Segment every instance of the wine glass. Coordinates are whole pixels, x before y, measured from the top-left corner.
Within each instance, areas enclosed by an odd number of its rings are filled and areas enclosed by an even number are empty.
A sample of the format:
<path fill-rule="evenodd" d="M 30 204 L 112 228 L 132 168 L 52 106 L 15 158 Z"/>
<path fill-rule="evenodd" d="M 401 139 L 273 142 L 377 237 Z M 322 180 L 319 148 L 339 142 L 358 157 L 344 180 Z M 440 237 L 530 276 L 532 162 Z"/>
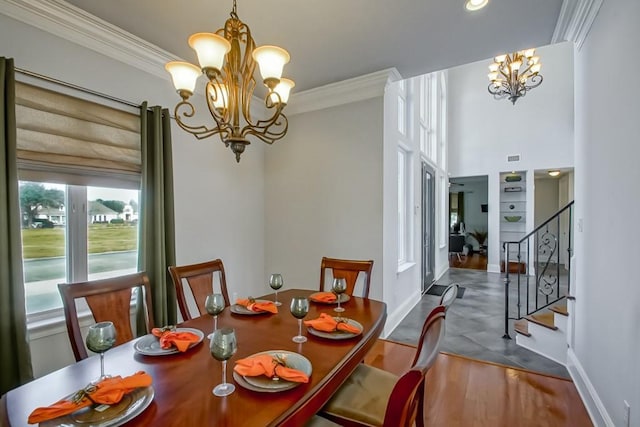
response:
<path fill-rule="evenodd" d="M 223 295 L 218 293 L 214 293 L 207 296 L 205 300 L 205 308 L 208 314 L 212 315 L 214 320 L 214 326 L 213 331 L 217 330 L 217 315 L 223 311 L 225 307 L 225 303 Z M 207 336 L 211 339 L 213 332 Z"/>
<path fill-rule="evenodd" d="M 98 382 L 110 377 L 109 375 L 105 375 L 104 370 L 104 352 L 113 347 L 116 341 L 116 330 L 113 323 L 109 321 L 105 322 L 100 322 L 90 326 L 86 338 L 86 344 L 88 349 L 93 352 L 100 354 L 101 373 L 99 378 L 94 382 Z"/>
<path fill-rule="evenodd" d="M 332 286 L 332 291 L 337 295 L 338 306 L 333 310 L 336 312 L 343 312 L 346 310 L 340 305 L 341 299 L 341 294 L 345 292 L 347 287 L 345 278 L 334 278 Z"/>
<path fill-rule="evenodd" d="M 278 291 L 283 285 L 283 279 L 281 274 L 275 273 L 277 274 L 271 274 L 269 281 L 269 284 L 271 288 L 275 290 L 275 299 L 274 303 L 277 307 L 282 305 L 282 303 L 278 301 L 277 294 L 278 296 Z"/>
<path fill-rule="evenodd" d="M 226 396 L 234 392 L 235 388 L 233 384 L 226 382 L 226 370 L 227 360 L 233 356 L 237 350 L 237 343 L 234 329 L 230 328 L 222 328 L 214 331 L 210 344 L 210 350 L 213 357 L 217 360 L 222 362 L 222 374 L 223 382 L 215 387 L 212 391 L 214 395 L 221 397 Z"/>
<path fill-rule="evenodd" d="M 309 308 L 309 300 L 305 297 L 294 297 L 291 301 L 290 309 L 291 313 L 294 317 L 298 319 L 298 335 L 293 337 L 293 341 L 297 343 L 303 343 L 307 341 L 306 337 L 302 335 L 302 319 L 307 315 Z"/>

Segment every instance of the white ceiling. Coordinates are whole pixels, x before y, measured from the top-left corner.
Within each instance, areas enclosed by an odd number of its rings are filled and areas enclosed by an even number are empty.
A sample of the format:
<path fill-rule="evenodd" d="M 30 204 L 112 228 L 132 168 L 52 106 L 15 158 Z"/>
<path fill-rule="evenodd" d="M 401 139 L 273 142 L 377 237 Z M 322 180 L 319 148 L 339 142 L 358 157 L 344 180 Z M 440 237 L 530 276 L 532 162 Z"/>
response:
<path fill-rule="evenodd" d="M 289 50 L 292 60 L 283 73 L 296 82 L 296 92 L 393 67 L 405 78 L 492 57 L 503 52 L 550 44 L 563 0 L 490 0 L 488 6 L 475 13 L 466 12 L 463 0 L 237 0 L 238 15 L 250 28 L 257 45 L 274 44 Z M 232 6 L 232 0 L 200 0 L 178 1 L 138 0 L 69 0 L 70 3 L 179 57 L 195 63 L 195 53 L 187 46 L 187 39 L 193 32 L 212 32 L 223 26 Z"/>

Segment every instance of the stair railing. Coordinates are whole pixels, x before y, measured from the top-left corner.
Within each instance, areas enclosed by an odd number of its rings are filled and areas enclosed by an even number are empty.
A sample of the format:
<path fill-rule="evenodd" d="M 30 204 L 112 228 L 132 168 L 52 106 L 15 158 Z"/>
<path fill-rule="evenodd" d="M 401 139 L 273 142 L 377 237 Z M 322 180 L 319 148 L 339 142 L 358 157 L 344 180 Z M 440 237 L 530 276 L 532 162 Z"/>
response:
<path fill-rule="evenodd" d="M 509 330 L 509 320 L 520 320 L 526 315 L 530 315 L 551 305 L 570 294 L 570 275 L 571 271 L 573 200 L 521 239 L 517 241 L 511 241 L 503 242 L 505 280 L 505 310 L 504 314 L 505 326 L 503 338 L 510 339 Z M 510 289 L 511 279 L 512 255 L 515 249 L 517 287 L 515 293 L 517 311 L 514 315 L 510 315 L 510 301 L 514 290 Z M 566 245 L 566 260 L 560 257 Z M 566 264 L 566 273 L 562 270 L 561 264 Z"/>

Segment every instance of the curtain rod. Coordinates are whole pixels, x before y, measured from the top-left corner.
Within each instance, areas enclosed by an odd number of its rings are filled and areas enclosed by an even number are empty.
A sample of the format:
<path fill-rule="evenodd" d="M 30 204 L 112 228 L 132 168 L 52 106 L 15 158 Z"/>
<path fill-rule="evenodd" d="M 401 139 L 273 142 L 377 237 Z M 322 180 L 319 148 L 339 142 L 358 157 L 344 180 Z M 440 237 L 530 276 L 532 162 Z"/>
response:
<path fill-rule="evenodd" d="M 20 68 L 14 67 L 15 72 L 49 82 L 86 93 L 92 95 L 96 96 L 134 108 L 140 108 L 140 104 L 138 104 L 109 95 L 89 89 L 73 84 L 37 73 Z"/>

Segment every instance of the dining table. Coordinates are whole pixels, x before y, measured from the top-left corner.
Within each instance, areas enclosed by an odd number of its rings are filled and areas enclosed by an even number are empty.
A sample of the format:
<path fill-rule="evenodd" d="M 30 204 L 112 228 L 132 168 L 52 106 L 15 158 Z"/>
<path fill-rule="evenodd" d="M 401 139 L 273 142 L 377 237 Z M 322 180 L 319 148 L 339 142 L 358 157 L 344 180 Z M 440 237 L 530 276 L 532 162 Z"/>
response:
<path fill-rule="evenodd" d="M 297 296 L 308 297 L 316 291 L 301 289 L 289 289 L 278 293 L 278 300 L 282 302 L 277 314 L 263 313 L 253 315 L 233 313 L 229 306 L 217 317 L 218 328 L 234 328 L 237 339 L 237 352 L 228 360 L 227 381 L 235 384 L 236 390 L 227 397 L 216 397 L 211 390 L 222 381 L 221 362 L 212 357 L 207 336 L 213 329 L 213 317 L 207 314 L 184 322 L 177 326 L 202 331 L 204 335 L 203 341 L 184 352 L 159 355 L 145 355 L 136 350 L 136 342 L 146 337 L 142 337 L 108 350 L 104 355 L 105 371 L 111 375 L 128 376 L 142 370 L 152 377 L 153 398 L 145 409 L 126 421 L 125 426 L 221 426 L 225 427 L 302 426 L 317 413 L 364 358 L 382 332 L 387 315 L 385 302 L 353 296 L 341 305 L 346 309 L 339 316 L 356 322 L 362 326 L 362 333 L 345 339 L 336 339 L 311 333 L 303 326 L 307 342 L 297 344 L 291 338 L 298 333 L 298 323 L 289 310 L 290 301 Z M 9 426 L 26 426 L 29 414 L 36 408 L 46 406 L 87 386 L 100 372 L 100 356 L 92 356 L 27 383 L 8 392 L 2 396 L 0 404 L 0 422 Z M 284 390 L 255 389 L 235 380 L 232 374 L 235 361 L 265 351 L 293 352 L 303 356 L 312 364 L 309 381 Z M 333 304 L 310 302 L 306 320 L 318 318 L 322 312 L 338 317 Z M 271 294 L 259 298 L 273 301 Z"/>

